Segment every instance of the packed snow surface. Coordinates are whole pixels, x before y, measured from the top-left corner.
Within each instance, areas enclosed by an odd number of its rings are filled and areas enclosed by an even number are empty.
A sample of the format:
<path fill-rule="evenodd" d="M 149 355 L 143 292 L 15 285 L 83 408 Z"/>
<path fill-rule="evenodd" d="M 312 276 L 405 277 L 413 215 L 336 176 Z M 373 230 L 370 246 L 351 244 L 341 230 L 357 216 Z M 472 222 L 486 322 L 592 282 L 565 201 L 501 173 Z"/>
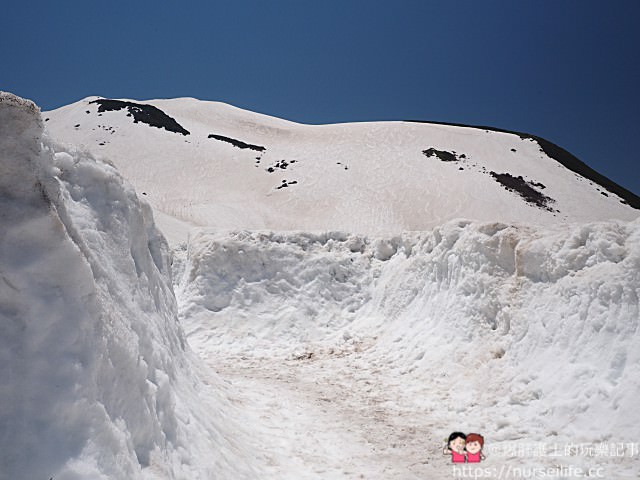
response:
<path fill-rule="evenodd" d="M 546 478 L 569 478 L 568 469 L 590 469 L 591 478 L 638 478 L 640 452 L 639 375 L 640 221 L 633 197 L 621 198 L 548 157 L 535 141 L 506 133 L 440 125 L 390 123 L 314 126 L 300 125 L 215 103 L 184 99 L 145 102 L 91 98 L 43 115 L 46 134 L 36 106 L 9 94 L 0 96 L 0 200 L 0 347 L 1 397 L 0 478 L 115 479 L 459 479 L 442 442 L 453 430 L 485 435 L 485 458 L 470 478 L 535 478 L 534 468 L 546 468 Z M 173 248 L 172 252 L 155 226 L 154 217 Z M 600 454 L 577 454 L 586 445 Z"/>

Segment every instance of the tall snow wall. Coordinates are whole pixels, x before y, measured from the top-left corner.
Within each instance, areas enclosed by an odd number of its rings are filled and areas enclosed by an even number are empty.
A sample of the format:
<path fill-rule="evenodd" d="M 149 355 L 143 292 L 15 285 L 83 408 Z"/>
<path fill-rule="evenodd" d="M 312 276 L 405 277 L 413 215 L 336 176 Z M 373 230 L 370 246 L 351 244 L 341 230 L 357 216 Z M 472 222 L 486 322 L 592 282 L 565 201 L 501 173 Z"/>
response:
<path fill-rule="evenodd" d="M 45 136 L 39 110 L 33 103 L 5 92 L 0 94 L 0 479 L 166 479 L 257 478 L 246 453 L 242 450 L 239 430 L 230 418 L 223 392 L 216 389 L 216 378 L 201 379 L 209 373 L 201 369 L 190 352 L 177 321 L 167 244 L 155 228 L 150 210 L 110 164 L 92 159 L 88 154 L 54 145 Z"/>

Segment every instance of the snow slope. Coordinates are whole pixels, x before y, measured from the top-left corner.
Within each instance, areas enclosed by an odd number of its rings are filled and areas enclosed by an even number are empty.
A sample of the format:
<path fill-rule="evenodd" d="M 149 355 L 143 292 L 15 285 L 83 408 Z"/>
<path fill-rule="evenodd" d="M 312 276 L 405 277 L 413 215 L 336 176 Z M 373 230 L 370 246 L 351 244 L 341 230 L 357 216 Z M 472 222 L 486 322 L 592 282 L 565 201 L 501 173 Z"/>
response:
<path fill-rule="evenodd" d="M 235 442 L 242 438 L 220 380 L 202 367 L 189 349 L 176 317 L 176 303 L 171 284 L 170 257 L 166 242 L 154 225 L 151 211 L 110 164 L 93 159 L 87 152 L 61 147 L 42 135 L 43 126 L 38 108 L 30 102 L 2 92 L 0 102 L 0 320 L 0 478 L 110 479 L 201 478 L 257 478 L 248 453 Z"/>
<path fill-rule="evenodd" d="M 82 146 L 95 155 L 108 157 L 139 192 L 143 192 L 154 209 L 182 222 L 221 229 L 253 229 L 319 231 L 336 230 L 369 235 L 428 230 L 456 217 L 482 221 L 525 222 L 544 225 L 612 219 L 632 220 L 639 217 L 640 200 L 628 191 L 623 199 L 547 155 L 553 151 L 531 138 L 503 132 L 455 126 L 401 122 L 380 122 L 331 125 L 302 125 L 250 112 L 224 104 L 185 98 L 139 102 L 107 100 L 91 97 L 45 114 L 47 129 L 56 140 Z"/>

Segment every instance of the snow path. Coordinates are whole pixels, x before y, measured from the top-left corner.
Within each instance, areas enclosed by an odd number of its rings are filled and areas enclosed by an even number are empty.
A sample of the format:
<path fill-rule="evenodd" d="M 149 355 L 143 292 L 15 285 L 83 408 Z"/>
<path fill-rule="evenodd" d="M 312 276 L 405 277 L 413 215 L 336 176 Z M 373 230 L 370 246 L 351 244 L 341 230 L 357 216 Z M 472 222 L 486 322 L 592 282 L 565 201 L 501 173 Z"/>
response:
<path fill-rule="evenodd" d="M 381 366 L 365 361 L 364 345 L 356 345 L 353 351 L 315 354 L 310 351 L 285 359 L 240 357 L 206 357 L 206 362 L 223 379 L 230 384 L 231 401 L 240 407 L 248 416 L 244 419 L 256 433 L 256 451 L 261 452 L 262 460 L 267 466 L 265 478 L 417 479 L 441 471 L 443 476 L 450 473 L 450 467 L 443 462 L 440 447 L 427 439 L 433 438 L 433 419 L 401 399 L 402 382 Z M 440 457 L 437 468 L 432 467 L 435 456 Z"/>
<path fill-rule="evenodd" d="M 438 432 L 448 431 L 447 416 L 420 406 L 421 398 L 445 405 L 454 401 L 447 380 L 434 378 L 420 389 L 407 389 L 398 371 L 371 360 L 374 347 L 358 344 L 351 352 L 315 352 L 311 349 L 286 359 L 278 358 L 239 356 L 213 356 L 202 352 L 206 362 L 228 386 L 229 400 L 245 414 L 241 422 L 253 435 L 249 449 L 255 452 L 254 463 L 264 465 L 259 479 L 335 479 L 404 480 L 461 478 L 455 466 L 442 454 L 442 444 L 436 441 Z M 499 453 L 506 445 L 495 442 L 496 449 L 486 449 L 487 457 L 479 466 L 470 466 L 480 478 L 529 478 L 510 474 L 511 470 L 521 468 L 525 475 L 542 468 L 550 469 L 593 468 L 597 478 L 611 478 L 601 472 L 616 472 L 616 478 L 625 479 L 637 478 L 637 458 L 608 458 L 596 462 L 592 459 L 545 457 L 526 458 L 518 455 Z"/>

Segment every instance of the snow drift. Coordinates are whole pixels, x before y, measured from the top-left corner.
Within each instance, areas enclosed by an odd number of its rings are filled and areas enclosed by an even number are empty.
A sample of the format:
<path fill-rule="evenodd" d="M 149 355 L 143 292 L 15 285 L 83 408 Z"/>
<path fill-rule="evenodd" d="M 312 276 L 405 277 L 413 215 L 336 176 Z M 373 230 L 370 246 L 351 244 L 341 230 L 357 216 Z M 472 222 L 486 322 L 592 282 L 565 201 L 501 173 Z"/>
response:
<path fill-rule="evenodd" d="M 639 434 L 640 416 L 634 406 L 640 392 L 636 367 L 640 363 L 639 309 L 640 287 L 640 222 L 606 222 L 550 227 L 452 221 L 429 232 L 408 233 L 392 238 L 371 238 L 338 233 L 213 232 L 201 229 L 193 235 L 180 263 L 177 293 L 181 299 L 181 317 L 194 346 L 201 352 L 223 352 L 261 358 L 280 352 L 281 358 L 316 358 L 346 351 L 356 341 L 363 345 L 367 368 L 389 367 L 403 381 L 397 395 L 421 411 L 428 411 L 444 435 L 453 427 L 484 431 L 494 444 L 518 440 L 590 442 L 635 440 Z"/>
<path fill-rule="evenodd" d="M 31 102 L 2 92 L 0 100 L 0 299 L 0 478 L 113 479 L 159 478 L 256 478 L 245 452 L 242 463 L 237 461 L 241 448 L 233 442 L 242 435 L 231 420 L 219 381 L 198 366 L 188 348 L 176 318 L 176 304 L 171 285 L 170 258 L 165 240 L 154 226 L 150 207 L 141 200 L 111 165 L 78 150 L 60 148 L 42 135 L 43 127 L 38 108 Z"/>

